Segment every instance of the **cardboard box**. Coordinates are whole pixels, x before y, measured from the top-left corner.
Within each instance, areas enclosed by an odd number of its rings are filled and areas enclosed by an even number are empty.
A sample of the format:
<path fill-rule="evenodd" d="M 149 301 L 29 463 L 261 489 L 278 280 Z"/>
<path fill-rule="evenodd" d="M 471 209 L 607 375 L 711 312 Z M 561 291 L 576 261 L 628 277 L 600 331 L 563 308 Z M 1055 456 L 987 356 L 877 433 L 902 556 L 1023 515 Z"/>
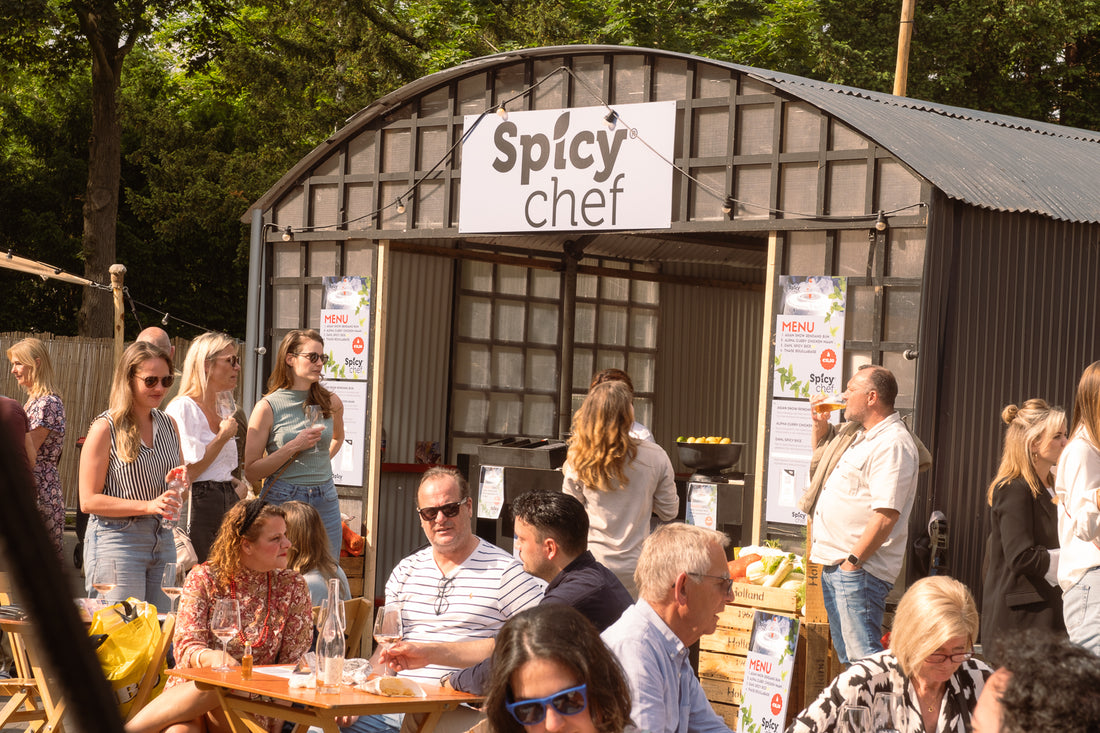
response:
<path fill-rule="evenodd" d="M 806 560 L 805 564 L 806 570 L 806 595 L 804 609 L 804 619 L 810 623 L 828 623 L 828 619 L 823 598 L 823 591 L 821 585 L 821 577 L 823 566 Z"/>
<path fill-rule="evenodd" d="M 343 555 L 340 559 L 340 566 L 344 571 L 348 578 L 351 594 L 353 598 L 363 596 L 364 575 L 365 563 L 365 556 L 351 557 Z"/>

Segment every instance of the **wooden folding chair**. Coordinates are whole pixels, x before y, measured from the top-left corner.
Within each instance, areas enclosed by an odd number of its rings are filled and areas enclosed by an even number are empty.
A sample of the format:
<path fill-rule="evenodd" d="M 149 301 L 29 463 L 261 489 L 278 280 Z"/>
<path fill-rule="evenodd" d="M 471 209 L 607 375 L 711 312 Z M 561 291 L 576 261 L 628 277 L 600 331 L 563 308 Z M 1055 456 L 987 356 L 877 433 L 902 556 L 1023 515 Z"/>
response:
<path fill-rule="evenodd" d="M 362 658 L 362 646 L 364 633 L 367 627 L 372 621 L 372 603 L 364 598 L 360 597 L 344 601 L 345 619 L 346 624 L 345 633 L 346 644 L 345 649 L 345 658 Z M 313 606 L 312 611 L 313 620 L 316 627 L 320 619 L 321 606 Z"/>
<path fill-rule="evenodd" d="M 12 696 L 0 711 L 0 729 L 9 723 L 30 722 L 29 731 L 48 733 L 64 730 L 62 720 L 66 704 L 51 686 L 51 682 L 42 663 L 42 657 L 36 640 L 30 630 L 30 622 L 5 619 L 0 618 L 0 627 L 9 637 L 16 663 L 18 678 L 0 680 L 0 694 Z"/>
<path fill-rule="evenodd" d="M 156 645 L 152 659 L 142 678 L 130 708 L 127 718 L 127 722 L 150 701 L 152 693 L 160 678 L 162 664 L 165 662 L 172 640 L 176 618 L 175 614 L 167 614 L 161 628 L 161 635 Z"/>

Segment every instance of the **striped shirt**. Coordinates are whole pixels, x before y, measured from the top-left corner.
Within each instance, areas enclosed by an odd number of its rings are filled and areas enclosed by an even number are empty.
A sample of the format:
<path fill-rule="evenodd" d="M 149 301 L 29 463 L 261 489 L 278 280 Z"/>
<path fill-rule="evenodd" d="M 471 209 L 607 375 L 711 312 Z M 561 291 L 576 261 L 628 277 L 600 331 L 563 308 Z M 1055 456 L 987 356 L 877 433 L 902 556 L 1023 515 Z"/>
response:
<path fill-rule="evenodd" d="M 103 491 L 104 495 L 131 500 L 150 501 L 155 499 L 166 490 L 165 477 L 170 470 L 181 463 L 180 442 L 171 420 L 165 413 L 155 409 L 151 411 L 153 427 L 153 447 L 141 443 L 138 457 L 131 463 L 125 463 L 117 456 L 115 426 L 107 411 L 96 417 L 106 419 L 111 431 L 111 441 L 108 467 Z"/>
<path fill-rule="evenodd" d="M 494 637 L 509 617 L 540 602 L 546 586 L 543 581 L 525 572 L 519 562 L 503 550 L 479 538 L 478 547 L 446 579 L 436 564 L 430 545 L 403 559 L 391 574 L 386 586 L 386 602 L 402 602 L 403 639 L 418 642 L 458 641 Z M 400 672 L 402 676 L 436 685 L 441 675 L 456 668 L 430 665 L 424 668 Z"/>

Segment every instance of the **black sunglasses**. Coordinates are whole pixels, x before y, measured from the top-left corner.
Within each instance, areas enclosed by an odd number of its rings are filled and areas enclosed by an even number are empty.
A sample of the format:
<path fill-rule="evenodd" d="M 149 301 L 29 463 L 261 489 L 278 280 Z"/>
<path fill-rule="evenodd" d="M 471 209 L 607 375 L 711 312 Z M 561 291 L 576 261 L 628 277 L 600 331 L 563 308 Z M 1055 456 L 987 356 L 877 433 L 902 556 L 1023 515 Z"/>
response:
<path fill-rule="evenodd" d="M 454 582 L 454 577 L 450 577 L 444 576 L 439 582 L 437 589 L 437 594 L 434 609 L 437 616 L 445 612 L 449 607 L 449 601 L 446 596 L 447 593 Z"/>
<path fill-rule="evenodd" d="M 221 359 L 223 359 L 232 367 L 237 367 L 241 362 L 241 358 L 237 355 L 230 355 L 222 357 L 213 356 L 207 357 L 207 360 L 214 361 Z"/>
<path fill-rule="evenodd" d="M 314 352 L 290 352 L 293 355 L 307 358 L 311 363 L 317 363 L 319 360 L 322 365 L 327 363 L 329 359 L 328 354 L 321 354 Z"/>
<path fill-rule="evenodd" d="M 174 376 L 170 375 L 163 377 L 150 376 L 140 377 L 135 375 L 135 378 L 144 383 L 147 389 L 151 389 L 155 387 L 159 381 L 163 388 L 168 389 L 174 382 Z"/>
<path fill-rule="evenodd" d="M 551 696 L 505 703 L 505 707 L 515 720 L 522 725 L 527 726 L 537 725 L 545 719 L 547 711 L 547 705 L 552 705 L 558 713 L 569 716 L 577 714 L 585 710 L 587 706 L 586 683 L 560 691 Z"/>
<path fill-rule="evenodd" d="M 418 508 L 417 511 L 422 520 L 429 522 L 433 522 L 441 511 L 445 517 L 450 518 L 457 516 L 466 499 L 460 501 L 432 507 Z"/>

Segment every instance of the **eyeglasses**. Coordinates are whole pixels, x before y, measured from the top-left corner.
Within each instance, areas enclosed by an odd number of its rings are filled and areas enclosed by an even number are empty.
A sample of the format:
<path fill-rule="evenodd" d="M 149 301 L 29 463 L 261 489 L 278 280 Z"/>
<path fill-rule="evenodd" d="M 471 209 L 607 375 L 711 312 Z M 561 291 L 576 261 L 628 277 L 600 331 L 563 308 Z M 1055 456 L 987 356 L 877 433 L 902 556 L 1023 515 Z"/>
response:
<path fill-rule="evenodd" d="M 318 363 L 318 361 L 323 365 L 329 361 L 329 355 L 312 352 L 291 352 L 292 355 L 306 358 L 312 363 Z"/>
<path fill-rule="evenodd" d="M 174 381 L 174 376 L 170 375 L 162 377 L 150 376 L 141 377 L 135 375 L 135 378 L 144 383 L 147 389 L 154 389 L 158 382 L 166 389 L 170 387 Z"/>
<path fill-rule="evenodd" d="M 586 683 L 581 685 L 563 690 L 547 697 L 523 700 L 505 703 L 505 707 L 515 720 L 523 726 L 530 726 L 539 724 L 545 719 L 548 705 L 552 705 L 559 714 L 570 716 L 575 715 L 585 710 L 587 706 L 587 698 Z"/>
<path fill-rule="evenodd" d="M 445 517 L 450 518 L 457 516 L 462 506 L 466 503 L 466 498 L 459 501 L 438 506 L 418 508 L 417 511 L 421 519 L 426 522 L 433 522 L 441 511 Z"/>
<path fill-rule="evenodd" d="M 223 359 L 232 367 L 238 366 L 241 362 L 239 355 L 231 355 L 222 357 L 214 356 L 207 357 L 207 360 L 212 361 Z"/>
<path fill-rule="evenodd" d="M 446 597 L 446 594 L 454 582 L 454 578 L 445 576 L 439 582 L 437 589 L 437 597 L 435 601 L 434 609 L 437 616 L 445 612 L 449 606 L 449 601 Z"/>
<path fill-rule="evenodd" d="M 973 651 L 961 653 L 953 654 L 933 653 L 928 655 L 925 660 L 927 663 L 937 664 L 949 661 L 956 663 L 960 663 L 968 660 L 973 657 Z"/>
<path fill-rule="evenodd" d="M 688 575 L 695 577 L 711 578 L 712 579 L 719 580 L 724 587 L 725 592 L 728 596 L 732 591 L 733 578 L 726 576 L 717 576 L 700 573 L 693 573 L 689 572 Z"/>

